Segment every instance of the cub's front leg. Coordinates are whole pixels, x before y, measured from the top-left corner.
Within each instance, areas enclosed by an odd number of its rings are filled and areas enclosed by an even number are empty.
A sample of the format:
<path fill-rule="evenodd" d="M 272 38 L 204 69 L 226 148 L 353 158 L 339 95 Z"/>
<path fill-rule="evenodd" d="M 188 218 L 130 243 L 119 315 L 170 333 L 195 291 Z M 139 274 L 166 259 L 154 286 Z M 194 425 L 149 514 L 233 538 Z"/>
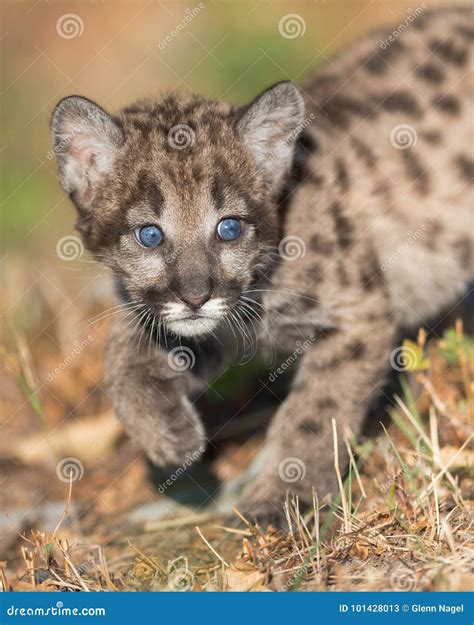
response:
<path fill-rule="evenodd" d="M 330 331 L 317 335 L 299 358 L 301 359 L 291 392 L 277 412 L 270 426 L 263 451 L 263 469 L 257 480 L 244 494 L 241 508 L 252 518 L 282 522 L 283 505 L 288 491 L 298 495 L 303 508 L 312 504 L 312 487 L 321 499 L 330 492 L 334 492 L 337 488 L 334 458 L 332 419 L 336 420 L 339 436 L 339 464 L 343 472 L 347 460 L 346 449 L 343 440 L 343 425 L 347 424 L 354 433 L 358 434 L 371 401 L 378 393 L 385 376 L 394 335 L 387 295 L 382 288 L 379 293 L 371 293 L 369 298 L 357 298 L 340 312 L 340 323 Z"/>
<path fill-rule="evenodd" d="M 153 344 L 150 350 L 147 339 L 140 342 L 137 333 L 128 329 L 127 322 L 121 320 L 114 323 L 109 335 L 105 358 L 106 380 L 115 411 L 130 437 L 139 448 L 143 449 L 154 464 L 161 466 L 182 464 L 190 454 L 195 460 L 205 449 L 205 433 L 199 417 L 188 398 L 188 394 L 198 387 L 198 380 L 193 376 L 191 367 L 195 357 L 192 351 L 186 350 L 181 353 L 177 349 L 170 352 Z"/>

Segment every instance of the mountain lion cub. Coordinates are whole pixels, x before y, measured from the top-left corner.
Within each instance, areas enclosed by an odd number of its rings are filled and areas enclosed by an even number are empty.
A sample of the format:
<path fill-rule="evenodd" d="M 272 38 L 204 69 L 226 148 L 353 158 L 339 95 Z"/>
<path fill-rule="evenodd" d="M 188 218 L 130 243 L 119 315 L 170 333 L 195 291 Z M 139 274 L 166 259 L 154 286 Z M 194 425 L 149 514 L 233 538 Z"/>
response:
<path fill-rule="evenodd" d="M 463 295 L 472 275 L 473 83 L 469 70 L 473 59 L 474 26 L 468 9 L 425 11 L 395 38 L 391 29 L 373 34 L 343 53 L 300 88 L 289 82 L 277 83 L 244 107 L 174 94 L 138 102 L 112 115 L 85 97 L 71 96 L 59 101 L 52 118 L 52 134 L 62 186 L 78 210 L 77 227 L 89 251 L 114 272 L 121 306 L 112 326 L 106 356 L 107 379 L 116 412 L 132 438 L 157 465 L 177 465 L 198 456 L 209 441 L 190 397 L 228 364 L 228 347 L 235 339 L 248 343 L 258 329 L 261 341 L 297 357 L 291 392 L 279 407 L 269 427 L 261 472 L 244 494 L 246 512 L 263 519 L 280 510 L 288 487 L 309 504 L 313 487 L 321 498 L 334 487 L 332 419 L 341 431 L 346 423 L 357 433 L 389 367 L 397 327 L 418 326 Z M 285 478 L 285 467 L 295 461 L 299 470 L 298 480 Z"/>

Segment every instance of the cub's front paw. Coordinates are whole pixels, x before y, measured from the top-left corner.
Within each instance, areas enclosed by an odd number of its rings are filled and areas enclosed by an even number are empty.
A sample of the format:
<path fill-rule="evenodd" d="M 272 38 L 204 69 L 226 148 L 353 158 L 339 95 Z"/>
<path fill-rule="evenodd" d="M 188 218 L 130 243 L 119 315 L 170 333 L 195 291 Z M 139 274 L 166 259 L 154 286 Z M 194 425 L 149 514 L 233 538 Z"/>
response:
<path fill-rule="evenodd" d="M 258 525 L 264 532 L 270 525 L 285 532 L 289 529 L 287 518 L 284 511 L 284 501 L 271 501 L 267 500 L 259 501 L 253 503 L 245 500 L 236 507 L 247 520 Z"/>
<path fill-rule="evenodd" d="M 178 393 L 173 384 L 164 382 L 152 385 L 135 371 L 129 375 L 114 379 L 109 386 L 115 411 L 135 445 L 145 451 L 152 463 L 158 466 L 177 466 L 187 462 L 195 462 L 205 450 L 206 440 L 204 429 L 198 415 L 189 401 Z"/>
<path fill-rule="evenodd" d="M 204 432 L 191 427 L 188 431 L 183 432 L 181 436 L 176 436 L 172 431 L 168 432 L 152 432 L 144 441 L 143 437 L 139 444 L 145 451 L 148 457 L 152 463 L 160 467 L 173 466 L 196 462 L 205 450 L 206 444 Z"/>

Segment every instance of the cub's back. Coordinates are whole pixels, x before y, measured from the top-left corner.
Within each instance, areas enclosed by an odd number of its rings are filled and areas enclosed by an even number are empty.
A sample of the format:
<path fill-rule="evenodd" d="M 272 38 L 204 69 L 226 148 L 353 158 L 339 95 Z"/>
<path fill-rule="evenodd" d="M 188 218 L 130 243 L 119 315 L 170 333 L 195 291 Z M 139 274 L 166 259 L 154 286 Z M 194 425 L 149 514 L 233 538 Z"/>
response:
<path fill-rule="evenodd" d="M 474 21 L 468 8 L 453 8 L 419 12 L 397 27 L 378 31 L 345 52 L 306 85 L 307 109 L 313 120 L 310 131 L 314 141 L 311 168 L 323 176 L 339 178 L 345 205 L 354 218 L 365 220 L 379 257 L 381 271 L 390 287 L 393 302 L 400 321 L 418 323 L 448 304 L 465 289 L 472 272 L 473 193 L 474 161 L 473 99 Z"/>

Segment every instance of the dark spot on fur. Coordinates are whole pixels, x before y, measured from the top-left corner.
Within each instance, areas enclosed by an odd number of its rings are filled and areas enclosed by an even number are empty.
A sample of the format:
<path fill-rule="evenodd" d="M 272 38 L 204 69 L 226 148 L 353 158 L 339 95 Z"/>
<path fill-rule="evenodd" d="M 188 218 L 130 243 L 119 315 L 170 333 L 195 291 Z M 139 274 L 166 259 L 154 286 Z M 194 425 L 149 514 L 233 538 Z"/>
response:
<path fill-rule="evenodd" d="M 389 67 L 382 57 L 380 53 L 376 53 L 369 57 L 363 64 L 364 67 L 369 73 L 377 75 L 381 75 L 385 73 Z"/>
<path fill-rule="evenodd" d="M 431 145 L 438 145 L 441 143 L 442 139 L 442 134 L 438 131 L 435 130 L 431 131 L 425 131 L 420 133 L 419 136 Z"/>
<path fill-rule="evenodd" d="M 334 410 L 336 409 L 338 405 L 336 401 L 331 397 L 329 396 L 319 398 L 316 403 L 317 405 L 317 409 L 320 411 L 329 411 Z"/>
<path fill-rule="evenodd" d="M 314 234 L 309 241 L 309 246 L 311 250 L 317 253 L 324 255 L 330 255 L 334 248 L 333 242 L 323 238 L 320 234 Z"/>
<path fill-rule="evenodd" d="M 177 186 L 180 182 L 178 179 L 178 172 L 176 168 L 169 162 L 163 162 L 161 166 L 162 168 L 163 173 L 166 175 L 173 185 Z"/>
<path fill-rule="evenodd" d="M 224 208 L 225 202 L 225 196 L 223 186 L 221 185 L 221 181 L 219 176 L 214 176 L 212 183 L 211 190 L 211 195 L 214 206 L 216 210 L 220 210 L 220 209 Z"/>
<path fill-rule="evenodd" d="M 400 151 L 400 153 L 405 165 L 405 170 L 407 175 L 413 182 L 414 189 L 421 194 L 425 195 L 429 190 L 429 175 L 426 169 L 421 162 L 419 158 L 415 153 L 412 148 L 411 148 Z"/>
<path fill-rule="evenodd" d="M 325 177 L 314 173 L 310 173 L 310 174 L 306 180 L 306 182 L 310 182 L 312 184 L 317 187 L 322 187 L 325 183 Z"/>
<path fill-rule="evenodd" d="M 321 268 L 321 266 L 317 264 L 312 265 L 306 269 L 306 274 L 309 279 L 314 283 L 314 282 L 318 282 L 321 278 L 323 274 Z"/>
<path fill-rule="evenodd" d="M 365 164 L 370 170 L 378 163 L 378 158 L 366 144 L 355 138 L 352 141 L 352 145 L 354 146 L 356 154 Z"/>
<path fill-rule="evenodd" d="M 443 81 L 445 77 L 442 68 L 435 64 L 430 62 L 427 62 L 417 68 L 415 72 L 417 76 L 423 79 L 432 84 L 439 84 Z"/>
<path fill-rule="evenodd" d="M 310 85 L 311 91 L 319 91 L 327 89 L 333 89 L 335 84 L 338 80 L 338 76 L 333 74 L 324 74 L 315 77 L 310 81 Z"/>
<path fill-rule="evenodd" d="M 381 104 L 382 108 L 390 112 L 401 112 L 412 116 L 419 117 L 421 113 L 414 96 L 409 91 L 397 91 L 383 98 Z"/>
<path fill-rule="evenodd" d="M 391 197 L 391 188 L 389 184 L 386 180 L 380 180 L 374 187 L 374 194 L 384 197 L 389 200 Z"/>
<path fill-rule="evenodd" d="M 455 248 L 459 255 L 460 261 L 463 267 L 468 268 L 472 268 L 474 254 L 473 245 L 471 241 L 468 237 L 463 237 L 455 242 Z"/>
<path fill-rule="evenodd" d="M 301 132 L 296 141 L 292 166 L 292 177 L 298 182 L 308 177 L 311 173 L 306 165 L 310 156 L 319 151 L 319 146 L 317 140 L 306 129 Z"/>
<path fill-rule="evenodd" d="M 350 345 L 349 346 L 350 358 L 354 360 L 356 360 L 362 358 L 366 352 L 366 346 L 360 341 L 356 341 Z"/>
<path fill-rule="evenodd" d="M 450 63 L 459 67 L 464 66 L 467 60 L 467 50 L 464 48 L 458 45 L 451 39 L 447 40 L 435 39 L 430 42 L 429 46 L 432 52 L 440 58 L 443 62 Z"/>
<path fill-rule="evenodd" d="M 438 220 L 433 218 L 428 220 L 425 234 L 424 235 L 424 240 L 427 247 L 432 250 L 436 249 L 439 237 L 442 231 L 442 226 Z"/>
<path fill-rule="evenodd" d="M 334 220 L 335 230 L 339 247 L 343 250 L 347 249 L 352 244 L 353 231 L 353 227 L 351 222 L 344 213 L 343 209 L 339 202 L 334 202 L 329 208 Z"/>
<path fill-rule="evenodd" d="M 347 169 L 345 163 L 340 159 L 336 159 L 335 167 L 336 169 L 335 176 L 336 174 L 336 180 L 339 185 L 343 191 L 347 191 L 349 187 L 349 179 Z"/>
<path fill-rule="evenodd" d="M 321 107 L 321 113 L 326 116 L 328 121 L 339 127 L 346 128 L 349 124 L 352 115 L 366 117 L 370 117 L 373 112 L 373 106 L 351 97 L 345 96 L 338 94 L 326 101 Z"/>
<path fill-rule="evenodd" d="M 342 261 L 340 259 L 337 264 L 337 267 L 336 272 L 341 286 L 345 287 L 349 286 L 350 282 L 346 269 Z"/>
<path fill-rule="evenodd" d="M 144 118 L 133 120 L 133 124 L 136 129 L 139 130 L 142 135 L 143 139 L 147 139 L 152 130 L 153 130 L 154 126 L 151 120 Z"/>
<path fill-rule="evenodd" d="M 304 129 L 299 135 L 296 142 L 296 146 L 302 149 L 310 155 L 316 152 L 320 149 L 317 141 L 315 137 L 310 134 L 308 130 Z"/>
<path fill-rule="evenodd" d="M 147 170 L 141 170 L 141 171 L 137 179 L 135 190 L 135 199 L 139 198 L 142 202 L 144 198 L 152 210 L 158 215 L 159 215 L 164 203 L 164 199 L 155 179 L 153 177 Z"/>
<path fill-rule="evenodd" d="M 460 174 L 463 180 L 467 182 L 472 184 L 474 177 L 474 160 L 466 155 L 460 155 L 455 158 L 454 163 Z"/>
<path fill-rule="evenodd" d="M 366 59 L 362 61 L 363 66 L 368 72 L 379 76 L 384 74 L 387 70 L 391 61 L 394 61 L 397 56 L 404 50 L 405 47 L 400 40 L 394 40 L 384 48 L 380 48 L 374 53 L 372 52 Z"/>
<path fill-rule="evenodd" d="M 468 41 L 474 41 L 474 27 L 471 27 L 467 25 L 461 25 L 456 27 L 456 32 L 458 33 Z"/>
<path fill-rule="evenodd" d="M 364 290 L 368 292 L 372 291 L 380 286 L 384 283 L 382 276 L 382 272 L 381 268 L 378 263 L 374 253 L 369 260 L 369 263 L 362 270 L 360 275 L 360 279 L 361 285 Z"/>
<path fill-rule="evenodd" d="M 304 434 L 311 434 L 316 436 L 320 434 L 321 430 L 321 424 L 316 421 L 312 419 L 306 419 L 299 423 L 299 430 Z"/>
<path fill-rule="evenodd" d="M 444 95 L 433 99 L 432 104 L 433 107 L 438 109 L 445 113 L 457 116 L 460 112 L 461 107 L 460 104 L 459 99 L 452 95 Z"/>
<path fill-rule="evenodd" d="M 297 302 L 294 304 L 298 311 L 305 312 L 312 310 L 318 306 L 318 302 L 313 293 L 304 293 L 297 297 Z"/>

